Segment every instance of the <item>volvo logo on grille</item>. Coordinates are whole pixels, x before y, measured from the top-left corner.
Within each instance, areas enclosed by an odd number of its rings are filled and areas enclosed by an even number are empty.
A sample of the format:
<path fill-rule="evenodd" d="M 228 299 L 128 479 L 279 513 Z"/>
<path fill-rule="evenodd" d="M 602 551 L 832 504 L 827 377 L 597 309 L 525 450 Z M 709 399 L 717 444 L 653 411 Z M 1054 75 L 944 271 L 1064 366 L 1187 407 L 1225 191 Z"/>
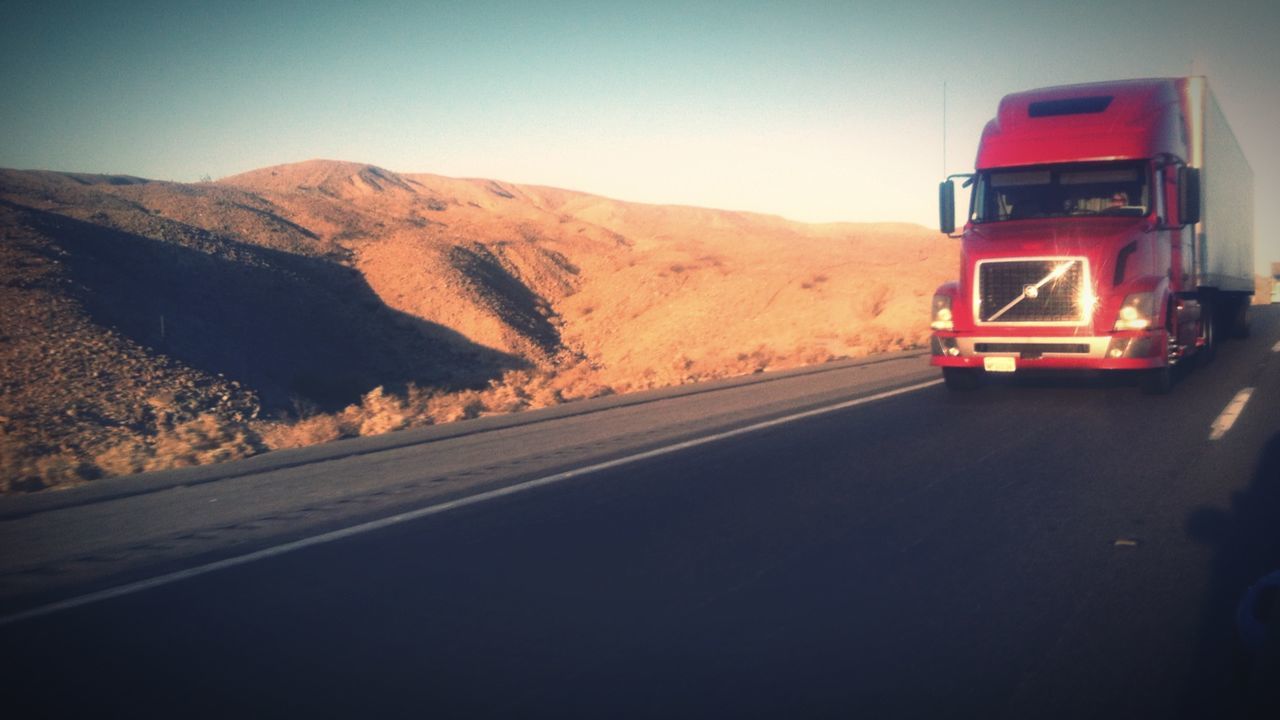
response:
<path fill-rule="evenodd" d="M 1027 299 L 1033 299 L 1037 298 L 1039 291 L 1038 286 L 1029 284 L 1023 288 L 1023 293 Z"/>

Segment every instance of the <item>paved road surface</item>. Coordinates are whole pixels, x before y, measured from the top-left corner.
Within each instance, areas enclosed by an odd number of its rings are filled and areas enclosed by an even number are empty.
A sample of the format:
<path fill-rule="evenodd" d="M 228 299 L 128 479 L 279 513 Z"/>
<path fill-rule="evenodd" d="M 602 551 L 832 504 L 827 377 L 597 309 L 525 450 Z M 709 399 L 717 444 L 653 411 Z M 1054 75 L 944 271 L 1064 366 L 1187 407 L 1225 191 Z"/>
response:
<path fill-rule="evenodd" d="M 1052 378 L 1003 380 L 973 394 L 949 395 L 922 358 L 909 356 L 579 406 L 251 460 L 246 464 L 120 481 L 81 492 L 0 502 L 0 644 L 4 649 L 0 681 L 12 707 L 62 716 L 491 716 L 1226 717 L 1241 714 L 1251 678 L 1234 635 L 1235 606 L 1248 585 L 1280 564 L 1280 311 L 1262 308 L 1250 339 L 1224 345 L 1211 370 L 1191 373 L 1167 397 L 1146 397 L 1119 382 Z M 1244 388 L 1253 390 L 1231 428 L 1210 440 L 1224 410 Z M 421 510 L 479 494 L 486 499 L 437 512 Z M 87 603 L 75 599 L 123 585 L 132 590 Z M 360 533 L 324 536 L 359 523 L 373 523 Z M 183 579 L 145 580 L 194 567 Z"/>

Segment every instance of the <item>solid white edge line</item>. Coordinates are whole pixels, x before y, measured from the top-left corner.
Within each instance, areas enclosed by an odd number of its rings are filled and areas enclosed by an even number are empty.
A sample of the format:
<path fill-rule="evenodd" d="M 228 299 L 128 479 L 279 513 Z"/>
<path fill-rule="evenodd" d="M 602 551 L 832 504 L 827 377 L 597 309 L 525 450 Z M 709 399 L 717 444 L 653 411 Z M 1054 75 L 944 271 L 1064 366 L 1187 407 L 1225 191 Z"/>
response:
<path fill-rule="evenodd" d="M 1237 393 L 1211 425 L 1211 432 L 1208 439 L 1212 441 L 1221 439 L 1232 427 L 1247 404 L 1253 392 L 1253 388 L 1244 388 Z"/>
<path fill-rule="evenodd" d="M 477 494 L 267 548 L 257 551 L 79 596 L 37 607 L 0 618 L 0 627 L 165 585 L 219 570 L 268 558 L 384 528 L 394 525 L 542 487 L 573 478 L 673 453 L 730 438 L 928 388 L 943 383 L 941 378 L 832 405 L 753 424 L 740 428 L 690 440 Z"/>

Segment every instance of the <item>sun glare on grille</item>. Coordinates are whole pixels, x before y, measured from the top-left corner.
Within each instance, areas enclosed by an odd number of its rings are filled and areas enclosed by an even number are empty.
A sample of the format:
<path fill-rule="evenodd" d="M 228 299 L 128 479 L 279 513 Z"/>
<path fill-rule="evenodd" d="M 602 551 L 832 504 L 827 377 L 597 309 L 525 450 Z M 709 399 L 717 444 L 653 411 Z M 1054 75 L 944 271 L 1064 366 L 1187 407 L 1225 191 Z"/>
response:
<path fill-rule="evenodd" d="M 978 291 L 978 321 L 985 323 L 1039 323 L 1072 324 L 1083 322 L 1086 317 L 1085 306 L 1088 294 L 1083 260 L 1078 259 L 1051 258 L 1047 259 L 1003 261 L 988 261 L 979 264 Z"/>

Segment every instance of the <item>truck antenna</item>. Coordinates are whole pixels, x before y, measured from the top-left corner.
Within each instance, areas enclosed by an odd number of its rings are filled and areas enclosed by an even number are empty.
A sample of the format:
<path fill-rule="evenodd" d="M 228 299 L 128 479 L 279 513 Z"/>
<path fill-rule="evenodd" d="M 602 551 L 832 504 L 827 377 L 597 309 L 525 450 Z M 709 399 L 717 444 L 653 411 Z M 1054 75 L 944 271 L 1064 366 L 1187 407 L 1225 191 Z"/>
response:
<path fill-rule="evenodd" d="M 942 86 L 942 176 L 945 177 L 947 172 L 947 156 L 946 152 L 947 130 L 947 83 L 944 79 Z"/>

